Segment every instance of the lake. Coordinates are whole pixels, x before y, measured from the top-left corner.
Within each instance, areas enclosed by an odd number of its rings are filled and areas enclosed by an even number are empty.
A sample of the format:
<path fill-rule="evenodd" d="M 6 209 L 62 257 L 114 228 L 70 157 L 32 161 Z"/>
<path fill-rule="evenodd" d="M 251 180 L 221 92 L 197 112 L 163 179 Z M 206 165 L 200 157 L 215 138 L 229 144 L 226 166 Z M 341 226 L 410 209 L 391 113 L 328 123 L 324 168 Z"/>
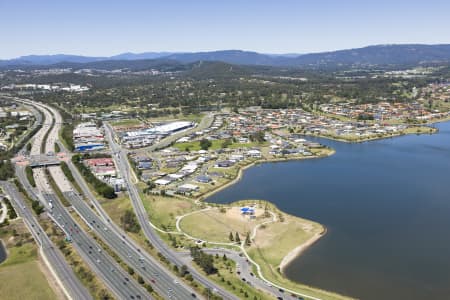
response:
<path fill-rule="evenodd" d="M 336 150 L 335 155 L 326 158 L 276 163 L 266 163 L 247 169 L 239 182 L 207 199 L 208 202 L 225 203 L 243 199 L 265 199 L 274 203 L 285 212 L 319 222 L 327 227 L 328 233 L 321 240 L 290 264 L 286 269 L 286 275 L 292 280 L 363 299 L 450 299 L 450 122 L 435 125 L 440 133 L 432 135 L 411 135 L 357 144 L 344 143 L 317 138 L 307 138 L 330 146 Z"/>

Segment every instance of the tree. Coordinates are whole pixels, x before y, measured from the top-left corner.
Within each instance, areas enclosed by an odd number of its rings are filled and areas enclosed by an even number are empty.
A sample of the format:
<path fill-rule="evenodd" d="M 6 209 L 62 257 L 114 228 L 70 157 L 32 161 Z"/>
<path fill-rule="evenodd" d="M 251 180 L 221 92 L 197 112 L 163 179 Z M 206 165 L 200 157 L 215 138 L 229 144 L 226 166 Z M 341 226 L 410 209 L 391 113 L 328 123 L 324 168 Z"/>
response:
<path fill-rule="evenodd" d="M 222 148 L 227 148 L 232 144 L 232 140 L 231 139 L 227 139 L 223 141 L 221 145 Z"/>
<path fill-rule="evenodd" d="M 217 268 L 215 268 L 214 264 L 214 260 L 213 256 L 203 252 L 200 248 L 196 247 L 190 247 L 190 252 L 194 262 L 201 267 L 204 272 L 209 275 L 217 273 Z"/>
<path fill-rule="evenodd" d="M 212 146 L 212 142 L 210 140 L 203 138 L 205 139 L 200 140 L 200 146 L 202 150 L 207 150 Z"/>
<path fill-rule="evenodd" d="M 180 269 L 180 276 L 183 277 L 188 273 L 188 270 L 186 265 L 182 265 Z"/>
<path fill-rule="evenodd" d="M 239 243 L 241 242 L 240 237 L 238 232 L 236 232 L 235 235 L 235 240 L 238 244 Z"/>
<path fill-rule="evenodd" d="M 234 238 L 232 232 L 230 232 L 229 236 L 229 240 L 233 242 L 234 240 Z"/>
<path fill-rule="evenodd" d="M 121 216 L 120 220 L 125 230 L 130 232 L 137 233 L 141 230 L 140 225 L 137 220 L 135 214 L 130 210 L 126 210 L 124 214 Z"/>
<path fill-rule="evenodd" d="M 144 280 L 141 275 L 139 275 L 137 280 L 139 284 L 142 284 L 140 285 L 144 284 Z"/>
<path fill-rule="evenodd" d="M 250 234 L 248 231 L 247 233 L 245 242 L 246 246 L 250 246 L 251 244 Z"/>

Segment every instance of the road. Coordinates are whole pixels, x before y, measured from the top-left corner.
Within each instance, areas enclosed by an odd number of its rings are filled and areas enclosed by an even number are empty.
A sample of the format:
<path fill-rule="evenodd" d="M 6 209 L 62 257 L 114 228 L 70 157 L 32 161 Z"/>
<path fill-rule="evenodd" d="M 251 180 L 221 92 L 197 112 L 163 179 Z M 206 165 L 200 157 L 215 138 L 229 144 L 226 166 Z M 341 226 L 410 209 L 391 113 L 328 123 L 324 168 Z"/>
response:
<path fill-rule="evenodd" d="M 174 250 L 170 249 L 155 231 L 153 227 L 150 224 L 147 213 L 143 205 L 136 187 L 131 181 L 131 174 L 130 167 L 126 153 L 121 148 L 114 140 L 112 128 L 109 124 L 105 124 L 105 134 L 114 155 L 113 156 L 116 166 L 119 170 L 125 181 L 128 192 L 135 212 L 142 229 L 147 238 L 170 262 L 180 267 L 185 263 L 178 254 Z M 211 281 L 195 270 L 191 268 L 190 271 L 194 279 L 217 294 L 226 299 L 240 299 Z"/>
<path fill-rule="evenodd" d="M 26 204 L 24 199 L 15 186 L 9 182 L 0 182 L 0 184 L 5 192 L 9 197 L 10 201 L 18 215 L 22 218 L 32 234 L 39 247 L 40 254 L 49 265 L 50 263 L 50 270 L 55 273 L 54 275 L 66 294 L 69 299 L 93 299 L 87 290 L 81 283 L 73 272 L 70 266 L 68 265 L 60 251 L 56 248 L 53 243 L 43 230 L 36 218 Z"/>
<path fill-rule="evenodd" d="M 66 234 L 72 240 L 74 247 L 85 262 L 99 278 L 103 280 L 106 285 L 118 299 L 138 299 L 140 298 L 151 299 L 150 294 L 145 290 L 119 266 L 111 256 L 102 250 L 101 246 L 88 235 L 74 220 L 53 192 L 42 169 L 35 169 L 34 173 L 37 189 L 33 189 L 27 180 L 23 167 L 17 166 L 16 170 L 16 174 L 18 178 L 22 183 L 30 196 L 41 201 L 50 213 L 49 215 L 54 221 Z M 31 153 L 40 153 L 40 144 L 42 144 L 45 133 L 49 128 L 45 125 L 38 133 L 33 141 L 32 149 Z M 46 145 L 46 152 L 54 150 L 54 142 L 56 139 L 57 130 L 52 130 L 49 135 Z M 52 116 L 43 105 L 32 103 L 28 103 L 43 111 L 46 119 L 45 123 L 51 123 Z M 59 123 L 55 122 L 56 126 Z"/>
<path fill-rule="evenodd" d="M 182 253 L 176 252 L 167 247 L 151 225 L 146 211 L 143 205 L 136 187 L 131 181 L 131 169 L 125 151 L 116 142 L 113 134 L 113 130 L 109 124 L 105 124 L 105 134 L 107 139 L 114 154 L 113 157 L 127 185 L 127 189 L 130 195 L 135 212 L 146 236 L 156 247 L 160 247 L 165 250 L 160 252 L 173 263 L 179 265 L 186 264 L 190 265 L 191 261 L 186 257 L 186 253 Z M 297 299 L 297 296 L 292 296 L 282 291 L 277 287 L 273 286 L 269 283 L 262 280 L 253 274 L 252 270 L 252 266 L 247 260 L 246 256 L 240 256 L 238 252 L 218 248 L 213 250 L 208 250 L 208 252 L 221 255 L 226 254 L 232 259 L 238 263 L 240 267 L 241 278 L 244 278 L 243 284 L 248 284 L 276 298 L 280 297 L 284 299 Z M 229 293 L 194 270 L 193 273 L 194 278 L 206 286 L 215 291 L 223 298 L 236 297 Z M 160 149 L 169 145 L 171 141 L 166 141 L 153 145 L 153 149 Z M 177 135 L 177 139 L 185 135 L 189 134 L 189 132 L 182 132 Z"/>
<path fill-rule="evenodd" d="M 126 264 L 132 268 L 152 285 L 155 290 L 161 295 L 173 299 L 185 299 L 192 298 L 193 290 L 183 283 L 178 282 L 176 276 L 166 270 L 163 266 L 134 243 L 125 236 L 127 235 L 110 221 L 105 212 L 102 219 L 97 215 L 74 189 L 58 165 L 48 168 L 51 175 L 64 196 L 85 222 Z M 54 152 L 54 145 L 57 138 L 59 124 L 61 124 L 61 118 L 58 112 L 54 108 L 49 108 L 56 119 L 55 126 L 48 136 L 46 144 L 46 152 Z M 79 180 L 80 185 L 86 186 L 84 180 L 80 180 L 78 172 L 73 173 Z M 68 162 L 69 167 L 75 168 L 72 163 Z M 92 193 L 89 194 L 93 197 Z"/>

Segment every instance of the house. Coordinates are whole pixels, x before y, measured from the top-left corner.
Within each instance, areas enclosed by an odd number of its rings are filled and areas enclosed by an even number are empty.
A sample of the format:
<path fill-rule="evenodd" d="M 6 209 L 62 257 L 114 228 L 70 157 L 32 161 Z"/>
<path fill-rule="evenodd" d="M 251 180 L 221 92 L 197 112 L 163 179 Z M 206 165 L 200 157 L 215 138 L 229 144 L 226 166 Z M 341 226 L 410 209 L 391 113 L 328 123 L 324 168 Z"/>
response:
<path fill-rule="evenodd" d="M 155 182 L 155 184 L 159 185 L 163 185 L 163 186 L 168 184 L 171 183 L 171 180 L 166 179 L 164 178 L 160 178 L 162 179 L 157 179 Z"/>
<path fill-rule="evenodd" d="M 229 160 L 222 160 L 224 161 L 220 161 L 216 162 L 215 167 L 226 168 L 226 167 L 230 167 L 234 165 L 234 162 Z"/>
<path fill-rule="evenodd" d="M 212 181 L 211 177 L 210 177 L 206 175 L 200 175 L 195 178 L 196 181 L 200 183 L 210 183 Z"/>
<path fill-rule="evenodd" d="M 152 165 L 152 162 L 146 161 L 140 161 L 138 164 L 138 169 L 141 169 L 146 170 L 151 169 Z"/>
<path fill-rule="evenodd" d="M 260 158 L 261 156 L 261 152 L 260 150 L 252 149 L 248 151 L 247 150 L 247 155 L 250 157 L 256 158 Z"/>
<path fill-rule="evenodd" d="M 196 191 L 198 191 L 200 188 L 198 186 L 191 184 L 183 184 L 178 187 L 177 192 L 182 194 L 189 193 Z"/>

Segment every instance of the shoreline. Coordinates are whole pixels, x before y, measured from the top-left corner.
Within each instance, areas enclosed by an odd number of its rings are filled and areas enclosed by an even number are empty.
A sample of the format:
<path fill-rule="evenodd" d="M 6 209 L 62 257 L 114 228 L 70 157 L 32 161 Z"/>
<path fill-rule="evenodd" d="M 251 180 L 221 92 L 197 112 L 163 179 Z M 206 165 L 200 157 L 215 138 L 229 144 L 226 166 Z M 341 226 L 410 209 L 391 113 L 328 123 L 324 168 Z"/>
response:
<path fill-rule="evenodd" d="M 300 256 L 308 249 L 321 239 L 323 237 L 326 235 L 327 231 L 326 226 L 325 228 L 322 224 L 323 230 L 319 233 L 317 233 L 309 239 L 303 243 L 293 249 L 287 254 L 284 257 L 279 265 L 280 272 L 284 277 L 289 279 L 286 275 L 284 271 L 286 267 L 288 267 L 294 260 Z"/>
<path fill-rule="evenodd" d="M 237 176 L 235 178 L 219 187 L 196 197 L 195 197 L 194 201 L 204 201 L 210 203 L 206 199 L 228 187 L 238 182 L 242 177 L 245 170 L 256 165 L 266 163 L 280 162 L 295 161 L 300 161 L 308 159 L 316 159 L 330 157 L 336 153 L 335 149 L 329 148 L 331 152 L 326 155 L 320 156 L 316 156 L 288 158 L 281 158 L 259 159 L 254 161 L 246 165 L 239 168 Z"/>
<path fill-rule="evenodd" d="M 302 134 L 305 136 L 313 137 L 322 138 L 345 143 L 361 143 L 374 141 L 388 139 L 393 138 L 410 135 L 414 134 L 418 135 L 429 134 L 436 134 L 440 131 L 439 130 L 433 127 L 428 126 L 428 125 L 432 125 L 441 122 L 434 122 L 436 123 L 431 123 L 423 127 L 428 127 L 433 130 L 431 131 L 433 132 L 419 132 L 397 133 L 392 135 L 388 135 L 380 137 L 372 137 L 359 140 L 350 140 L 343 138 L 339 138 L 325 135 L 317 134 Z M 441 121 L 444 122 L 448 122 L 446 121 Z"/>

